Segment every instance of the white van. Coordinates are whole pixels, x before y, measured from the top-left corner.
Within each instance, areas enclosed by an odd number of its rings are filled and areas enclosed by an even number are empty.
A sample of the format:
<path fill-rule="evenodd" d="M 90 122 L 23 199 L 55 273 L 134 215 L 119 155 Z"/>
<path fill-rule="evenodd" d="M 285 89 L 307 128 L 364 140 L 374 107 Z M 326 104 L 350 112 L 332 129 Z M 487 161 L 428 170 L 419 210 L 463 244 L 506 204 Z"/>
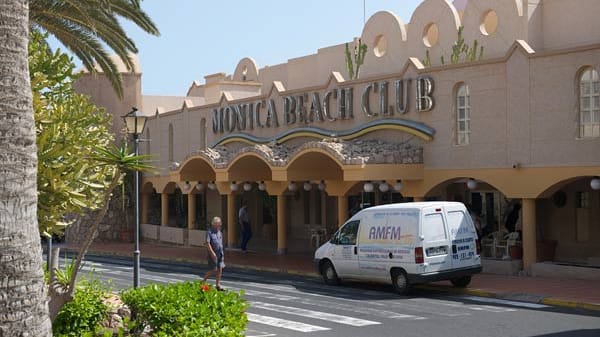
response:
<path fill-rule="evenodd" d="M 367 280 L 392 284 L 396 292 L 403 294 L 407 292 L 410 285 L 442 280 L 450 280 L 454 286 L 465 287 L 470 283 L 472 275 L 481 272 L 480 246 L 475 227 L 464 204 L 457 202 L 416 202 L 414 203 L 388 204 L 365 209 L 357 213 L 340 228 L 330 240 L 316 250 L 315 259 L 319 272 L 327 284 L 339 284 L 340 279 Z"/>

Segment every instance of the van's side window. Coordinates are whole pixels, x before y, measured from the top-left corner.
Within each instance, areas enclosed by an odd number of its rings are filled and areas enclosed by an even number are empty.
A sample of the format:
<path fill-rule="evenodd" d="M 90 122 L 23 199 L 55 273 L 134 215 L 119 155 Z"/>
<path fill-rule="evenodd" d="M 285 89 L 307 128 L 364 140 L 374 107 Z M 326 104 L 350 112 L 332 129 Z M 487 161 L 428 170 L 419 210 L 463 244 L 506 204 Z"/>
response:
<path fill-rule="evenodd" d="M 440 213 L 435 213 L 433 214 L 429 214 L 425 215 L 424 220 L 423 229 L 422 227 L 423 234 L 427 241 L 437 241 L 446 239 L 446 233 L 442 216 Z"/>
<path fill-rule="evenodd" d="M 469 220 L 466 214 L 462 211 L 450 211 L 447 215 L 448 222 L 450 233 L 454 236 L 458 236 L 458 237 L 473 233 L 475 230 L 473 226 Z"/>
<path fill-rule="evenodd" d="M 357 235 L 360 221 L 357 220 L 349 222 L 342 227 L 338 232 L 336 236 L 336 244 L 343 245 L 356 245 Z"/>

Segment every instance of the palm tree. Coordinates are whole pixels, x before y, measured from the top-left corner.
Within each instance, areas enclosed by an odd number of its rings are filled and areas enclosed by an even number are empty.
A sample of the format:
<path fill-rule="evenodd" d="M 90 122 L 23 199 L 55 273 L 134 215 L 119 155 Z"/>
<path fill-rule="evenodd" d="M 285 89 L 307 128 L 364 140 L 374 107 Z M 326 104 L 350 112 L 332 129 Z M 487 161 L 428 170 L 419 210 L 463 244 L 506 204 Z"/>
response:
<path fill-rule="evenodd" d="M 142 9 L 138 0 L 30 0 L 30 23 L 35 28 L 41 28 L 55 37 L 77 57 L 90 72 L 96 72 L 95 65 L 99 66 L 110 81 L 118 96 L 123 97 L 123 91 L 121 77 L 116 65 L 109 55 L 103 44 L 107 46 L 118 56 L 129 71 L 134 71 L 134 65 L 130 54 L 138 52 L 135 42 L 125 33 L 118 19 L 124 19 L 132 22 L 147 33 L 157 36 L 160 34 L 156 26 Z"/>
<path fill-rule="evenodd" d="M 41 249 L 36 209 L 37 199 L 36 177 L 37 167 L 35 128 L 28 65 L 28 0 L 1 0 L 0 5 L 0 84 L 0 254 L 0 335 L 7 337 L 18 336 L 51 336 L 51 324 L 49 319 L 41 257 Z"/>
<path fill-rule="evenodd" d="M 96 155 L 92 156 L 91 160 L 99 166 L 106 166 L 110 169 L 115 169 L 109 186 L 104 193 L 103 207 L 95 214 L 93 220 L 86 233 L 83 243 L 78 252 L 76 260 L 68 278 L 69 282 L 66 286 L 57 282 L 54 271 L 51 271 L 50 290 L 50 316 L 53 322 L 63 305 L 71 301 L 74 295 L 77 276 L 82 261 L 97 233 L 98 228 L 109 207 L 111 196 L 116 187 L 120 185 L 124 176 L 128 172 L 153 172 L 154 168 L 148 163 L 151 157 L 150 155 L 136 155 L 128 152 L 126 145 L 120 148 L 115 147 L 107 148 L 95 147 Z"/>

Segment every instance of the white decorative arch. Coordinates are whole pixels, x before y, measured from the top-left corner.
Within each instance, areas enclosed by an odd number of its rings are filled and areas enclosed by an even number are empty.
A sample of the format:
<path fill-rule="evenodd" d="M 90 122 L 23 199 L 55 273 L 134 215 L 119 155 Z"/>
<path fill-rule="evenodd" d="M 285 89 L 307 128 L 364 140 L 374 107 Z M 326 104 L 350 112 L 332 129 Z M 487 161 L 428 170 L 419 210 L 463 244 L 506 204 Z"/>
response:
<path fill-rule="evenodd" d="M 380 11 L 371 16 L 364 26 L 361 36 L 361 42 L 367 45 L 368 49 L 365 60 L 360 72 L 362 77 L 368 77 L 380 74 L 400 71 L 408 59 L 407 34 L 406 26 L 399 17 L 392 13 L 387 11 Z M 349 43 L 349 48 L 354 48 L 353 43 Z"/>
<path fill-rule="evenodd" d="M 256 61 L 253 59 L 248 57 L 244 57 L 246 58 L 241 59 L 235 69 L 233 76 L 233 81 L 258 81 L 259 71 Z"/>

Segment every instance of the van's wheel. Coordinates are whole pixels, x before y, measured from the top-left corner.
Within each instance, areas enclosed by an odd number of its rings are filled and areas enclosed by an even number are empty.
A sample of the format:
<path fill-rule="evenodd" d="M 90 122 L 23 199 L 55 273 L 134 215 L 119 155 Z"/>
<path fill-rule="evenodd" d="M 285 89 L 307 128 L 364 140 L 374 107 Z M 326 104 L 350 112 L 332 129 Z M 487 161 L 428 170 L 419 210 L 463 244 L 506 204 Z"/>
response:
<path fill-rule="evenodd" d="M 321 269 L 321 274 L 325 283 L 329 285 L 337 285 L 341 282 L 340 281 L 333 265 L 330 261 L 325 261 L 322 266 Z"/>
<path fill-rule="evenodd" d="M 471 276 L 462 276 L 464 277 L 455 278 L 450 280 L 453 286 L 456 287 L 463 288 L 467 287 L 471 280 Z"/>
<path fill-rule="evenodd" d="M 401 295 L 403 295 L 407 294 L 410 288 L 410 286 L 406 273 L 402 270 L 394 269 L 391 274 L 392 282 L 392 284 L 395 292 L 396 292 Z"/>

